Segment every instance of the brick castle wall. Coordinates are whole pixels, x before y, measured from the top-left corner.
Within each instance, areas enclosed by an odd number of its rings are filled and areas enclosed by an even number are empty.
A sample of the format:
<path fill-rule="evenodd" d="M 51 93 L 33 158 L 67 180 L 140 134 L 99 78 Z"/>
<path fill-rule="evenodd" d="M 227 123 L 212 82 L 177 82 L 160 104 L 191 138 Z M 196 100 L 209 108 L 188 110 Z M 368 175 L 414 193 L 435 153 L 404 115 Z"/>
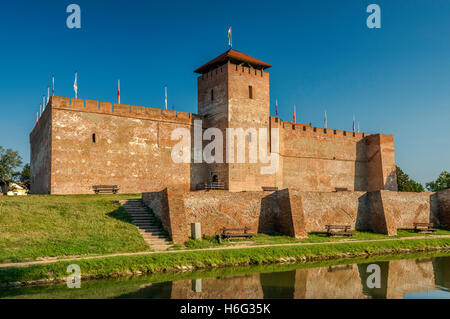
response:
<path fill-rule="evenodd" d="M 51 194 L 51 177 L 52 169 L 51 165 L 52 161 L 52 117 L 51 110 L 47 105 L 39 121 L 30 135 L 30 166 L 31 174 L 30 183 L 31 187 L 30 192 L 36 194 Z"/>
<path fill-rule="evenodd" d="M 199 166 L 182 163 L 174 164 L 171 157 L 172 148 L 178 141 L 171 141 L 171 132 L 175 129 L 181 127 L 190 129 L 195 116 L 188 113 L 116 104 L 85 100 L 52 97 L 51 101 L 30 136 L 32 155 L 32 193 L 68 194 L 79 193 L 92 193 L 92 185 L 119 185 L 121 193 L 149 191 L 166 186 L 175 186 L 181 189 L 189 189 L 190 185 L 203 181 L 202 170 Z M 51 166 L 51 181 L 48 179 Z"/>
<path fill-rule="evenodd" d="M 442 215 L 440 211 L 447 209 L 443 200 L 436 206 L 436 193 L 407 193 L 386 191 L 360 192 L 305 192 L 288 189 L 272 192 L 258 192 L 254 191 L 244 192 L 211 191 L 183 192 L 165 189 L 157 192 L 143 193 L 143 200 L 163 222 L 165 228 L 173 237 L 173 241 L 182 243 L 190 237 L 190 224 L 196 222 L 201 223 L 202 235 L 214 235 L 220 233 L 221 228 L 238 228 L 249 227 L 251 231 L 267 233 L 276 232 L 299 238 L 304 237 L 310 232 L 324 232 L 326 224 L 350 225 L 352 229 L 370 231 L 390 235 L 396 235 L 399 228 L 413 228 L 414 222 L 430 222 L 437 226 L 443 224 L 448 213 Z"/>

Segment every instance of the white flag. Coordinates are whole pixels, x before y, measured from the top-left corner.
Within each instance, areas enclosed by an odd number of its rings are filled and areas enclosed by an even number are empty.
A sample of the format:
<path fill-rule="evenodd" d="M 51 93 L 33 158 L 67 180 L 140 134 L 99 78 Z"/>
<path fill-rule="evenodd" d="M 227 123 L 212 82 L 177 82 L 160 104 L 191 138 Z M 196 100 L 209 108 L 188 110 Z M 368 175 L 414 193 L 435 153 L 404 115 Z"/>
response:
<path fill-rule="evenodd" d="M 74 84 L 73 88 L 74 86 L 75 98 L 77 98 L 77 89 L 78 91 L 77 82 L 77 72 L 75 72 L 75 77 Z"/>
<path fill-rule="evenodd" d="M 167 86 L 165 86 L 165 108 L 167 111 Z"/>

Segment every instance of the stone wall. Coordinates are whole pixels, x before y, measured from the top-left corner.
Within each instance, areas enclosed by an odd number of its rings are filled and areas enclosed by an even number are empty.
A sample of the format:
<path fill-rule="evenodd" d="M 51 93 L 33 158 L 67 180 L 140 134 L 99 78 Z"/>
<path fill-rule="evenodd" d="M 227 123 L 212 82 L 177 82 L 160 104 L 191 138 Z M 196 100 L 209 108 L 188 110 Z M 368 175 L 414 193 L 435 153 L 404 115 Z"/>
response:
<path fill-rule="evenodd" d="M 450 229 L 450 189 L 449 189 L 437 192 L 437 197 L 439 208 L 439 219 L 441 226 L 441 227 L 445 228 Z"/>
<path fill-rule="evenodd" d="M 304 191 L 315 191 L 330 192 L 339 188 L 343 188 L 354 191 L 362 191 L 382 189 L 397 191 L 393 137 L 389 135 L 378 134 L 374 135 L 330 129 L 312 127 L 308 125 L 285 122 L 275 118 L 270 117 L 271 127 L 279 127 L 280 137 L 280 168 L 282 172 L 282 178 L 277 180 L 277 187 L 298 189 Z"/>
<path fill-rule="evenodd" d="M 290 192 L 302 198 L 305 229 L 307 233 L 315 231 L 324 231 L 325 225 L 330 224 L 350 225 L 352 229 L 361 230 L 371 230 L 367 196 L 367 192 L 352 192 L 348 191 L 336 192 L 298 192 L 292 191 Z"/>
<path fill-rule="evenodd" d="M 78 193 L 92 193 L 92 185 L 119 185 L 121 192 L 142 192 L 174 187 L 183 190 L 195 190 L 200 185 L 211 179 L 213 173 L 232 191 L 259 191 L 264 186 L 312 191 L 332 192 L 338 188 L 359 191 L 370 189 L 383 189 L 396 190 L 394 149 L 392 135 L 372 135 L 312 127 L 307 125 L 284 122 L 269 115 L 269 74 L 264 72 L 259 73 L 246 68 L 225 65 L 199 78 L 199 108 L 201 115 L 150 108 L 86 100 L 52 97 L 48 106 L 30 136 L 31 154 L 32 191 L 36 193 L 71 194 Z M 246 163 L 195 163 L 193 154 L 202 153 L 201 149 L 194 148 L 194 131 L 201 135 L 208 127 L 219 127 L 224 133 L 226 128 L 259 129 L 278 128 L 280 137 L 277 168 L 275 174 L 261 174 L 261 168 L 271 165 L 261 163 L 259 155 L 256 163 L 249 163 L 250 142 L 259 145 L 258 135 L 244 137 Z M 172 132 L 180 127 L 188 130 L 189 154 L 190 161 L 186 163 L 175 163 L 172 158 L 173 147 L 180 141 L 171 139 Z M 257 146 L 266 148 L 266 155 L 276 151 L 269 138 L 268 145 Z M 252 84 L 253 98 L 248 98 L 248 84 Z M 196 125 L 197 120 L 202 120 L 202 126 Z M 224 156 L 228 155 L 224 143 Z M 215 92 L 211 102 L 211 91 Z M 203 146 L 207 145 L 210 141 L 204 141 Z M 237 151 L 233 157 L 237 161 Z M 235 147 L 239 141 L 235 138 Z"/>
<path fill-rule="evenodd" d="M 384 191 L 379 191 L 369 192 L 370 212 L 372 229 L 377 232 L 390 235 L 397 235 L 397 229 L 406 228 L 413 228 L 415 222 L 430 222 L 437 226 L 440 224 L 439 209 L 434 200 L 435 193 L 428 193 L 426 192 L 420 193 L 398 192 Z"/>
<path fill-rule="evenodd" d="M 92 185 L 118 185 L 121 193 L 129 193 L 147 191 L 173 186 L 183 190 L 189 190 L 191 186 L 204 182 L 203 168 L 199 165 L 190 165 L 190 163 L 174 163 L 171 156 L 173 147 L 179 140 L 171 140 L 171 132 L 178 128 L 192 129 L 192 122 L 195 116 L 187 113 L 156 109 L 91 101 L 52 97 L 51 101 L 30 138 L 32 153 L 31 168 L 33 179 L 32 192 L 37 193 L 46 193 L 51 190 L 51 194 L 92 193 Z M 50 167 L 51 169 L 51 186 L 49 181 Z"/>
<path fill-rule="evenodd" d="M 239 228 L 248 227 L 252 233 L 280 233 L 299 238 L 305 237 L 309 232 L 324 232 L 327 224 L 350 225 L 352 229 L 395 235 L 400 228 L 413 228 L 414 222 L 431 222 L 438 227 L 445 220 L 439 212 L 439 207 L 434 199 L 436 193 L 407 193 L 386 191 L 362 192 L 306 192 L 288 189 L 271 192 L 243 192 L 209 191 L 182 192 L 167 189 L 156 192 L 142 194 L 144 202 L 153 209 L 156 215 L 162 220 L 164 227 L 172 236 L 175 242 L 184 243 L 190 236 L 190 224 L 196 222 L 200 223 L 203 236 L 219 234 L 221 228 Z"/>
<path fill-rule="evenodd" d="M 47 194 L 51 193 L 52 168 L 51 164 L 52 158 L 52 140 L 51 136 L 52 128 L 52 118 L 51 109 L 47 106 L 30 135 L 30 170 L 31 174 L 30 178 L 31 186 L 30 193 L 35 194 Z"/>

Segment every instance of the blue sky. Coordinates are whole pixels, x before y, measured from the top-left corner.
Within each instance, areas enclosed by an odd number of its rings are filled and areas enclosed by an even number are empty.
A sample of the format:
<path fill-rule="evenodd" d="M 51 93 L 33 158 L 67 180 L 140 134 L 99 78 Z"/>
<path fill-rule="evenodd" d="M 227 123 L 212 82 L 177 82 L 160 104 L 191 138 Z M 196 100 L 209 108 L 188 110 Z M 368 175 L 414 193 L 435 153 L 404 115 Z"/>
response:
<path fill-rule="evenodd" d="M 25 160 L 29 161 L 29 135 L 35 123 L 36 112 L 54 73 L 56 78 L 55 95 L 73 97 L 73 71 L 78 70 L 79 97 L 107 101 L 115 101 L 117 78 L 121 80 L 121 103 L 159 107 L 164 103 L 164 85 L 168 85 L 170 107 L 187 112 L 196 112 L 196 76 L 192 70 L 228 49 L 226 33 L 229 25 L 233 27 L 233 48 L 270 63 L 272 114 L 278 98 L 280 118 L 291 121 L 293 104 L 297 104 L 297 121 L 323 127 L 323 114 L 326 109 L 329 128 L 351 130 L 353 114 L 360 123 L 361 132 L 394 134 L 397 164 L 412 177 L 423 183 L 435 179 L 442 170 L 449 170 L 450 156 L 450 0 L 407 0 L 385 1 L 376 0 L 244 1 L 102 1 L 58 0 L 2 2 L 0 9 L 0 146 L 19 150 Z M 66 24 L 66 8 L 71 2 L 81 6 L 81 29 L 67 29 Z M 368 29 L 366 25 L 366 7 L 373 2 L 381 6 L 381 29 Z"/>

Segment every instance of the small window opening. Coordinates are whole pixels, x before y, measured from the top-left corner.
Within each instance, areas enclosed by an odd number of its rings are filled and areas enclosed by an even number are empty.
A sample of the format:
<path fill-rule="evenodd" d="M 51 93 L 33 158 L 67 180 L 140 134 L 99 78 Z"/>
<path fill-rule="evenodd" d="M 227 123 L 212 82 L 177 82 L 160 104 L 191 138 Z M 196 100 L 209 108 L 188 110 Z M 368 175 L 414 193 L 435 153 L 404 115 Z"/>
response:
<path fill-rule="evenodd" d="M 253 99 L 253 91 L 252 86 L 249 86 L 249 98 L 252 99 Z"/>
<path fill-rule="evenodd" d="M 95 143 L 96 143 L 96 135 L 94 132 L 92 135 L 92 142 Z"/>
<path fill-rule="evenodd" d="M 214 100 L 214 92 L 212 88 L 211 93 L 211 102 L 215 101 Z"/>

